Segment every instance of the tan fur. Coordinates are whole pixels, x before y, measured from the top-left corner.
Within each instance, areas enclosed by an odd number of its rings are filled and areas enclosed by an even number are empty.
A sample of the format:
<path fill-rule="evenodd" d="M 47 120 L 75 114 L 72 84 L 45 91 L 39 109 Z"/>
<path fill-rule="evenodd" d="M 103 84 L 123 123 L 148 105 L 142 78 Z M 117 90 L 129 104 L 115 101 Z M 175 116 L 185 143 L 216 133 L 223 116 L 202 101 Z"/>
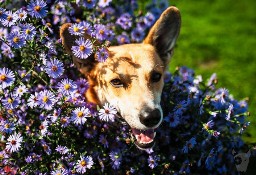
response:
<path fill-rule="evenodd" d="M 73 60 L 80 72 L 84 74 L 88 81 L 90 86 L 88 91 L 86 93 L 86 97 L 89 102 L 101 105 L 107 102 L 115 106 L 122 116 L 128 123 L 132 127 L 139 129 L 145 130 L 150 128 L 140 123 L 138 116 L 144 115 L 143 110 L 147 108 L 153 109 L 157 108 L 162 112 L 160 104 L 160 99 L 164 83 L 164 73 L 167 68 L 172 52 L 175 43 L 179 33 L 180 23 L 180 15 L 178 9 L 174 7 L 169 7 L 160 17 L 150 31 L 143 43 L 135 44 L 127 44 L 119 46 L 112 46 L 108 48 L 109 53 L 109 57 L 105 62 L 101 63 L 96 61 L 93 55 L 85 60 L 81 60 L 75 57 L 72 53 L 71 48 L 74 42 L 77 37 L 69 34 L 68 29 L 71 25 L 70 23 L 64 24 L 60 30 L 61 39 L 64 46 L 68 53 L 72 55 Z M 110 82 L 114 79 L 120 79 L 125 86 L 119 88 L 113 87 Z M 153 71 L 162 74 L 160 81 L 156 82 L 151 82 L 151 78 Z M 159 123 L 151 128 L 155 128 L 159 126 L 161 122 Z M 89 38 L 89 36 L 85 34 L 84 38 Z"/>

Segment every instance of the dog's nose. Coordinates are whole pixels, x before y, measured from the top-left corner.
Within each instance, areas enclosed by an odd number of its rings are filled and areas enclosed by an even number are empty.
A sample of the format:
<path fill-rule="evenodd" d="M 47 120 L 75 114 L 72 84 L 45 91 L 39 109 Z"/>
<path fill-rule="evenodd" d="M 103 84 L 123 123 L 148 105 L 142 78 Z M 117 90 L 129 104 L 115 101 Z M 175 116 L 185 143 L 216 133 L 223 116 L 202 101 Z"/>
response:
<path fill-rule="evenodd" d="M 152 111 L 148 111 L 150 110 L 145 111 L 146 115 L 140 115 L 140 117 L 139 118 L 141 123 L 148 127 L 152 127 L 156 125 L 160 122 L 161 118 L 161 113 L 159 109 L 155 109 Z"/>

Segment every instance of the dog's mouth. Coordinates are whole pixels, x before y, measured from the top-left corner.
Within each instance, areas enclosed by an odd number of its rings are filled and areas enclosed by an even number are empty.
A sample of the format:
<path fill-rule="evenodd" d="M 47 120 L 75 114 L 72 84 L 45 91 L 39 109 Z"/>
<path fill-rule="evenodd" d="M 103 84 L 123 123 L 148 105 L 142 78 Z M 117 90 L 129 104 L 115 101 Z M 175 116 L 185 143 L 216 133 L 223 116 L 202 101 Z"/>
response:
<path fill-rule="evenodd" d="M 136 146 L 141 149 L 145 149 L 152 148 L 154 145 L 154 139 L 156 135 L 156 131 L 155 133 L 154 129 L 143 130 L 135 129 L 137 128 L 132 128 L 132 132 L 136 140 L 135 143 Z"/>

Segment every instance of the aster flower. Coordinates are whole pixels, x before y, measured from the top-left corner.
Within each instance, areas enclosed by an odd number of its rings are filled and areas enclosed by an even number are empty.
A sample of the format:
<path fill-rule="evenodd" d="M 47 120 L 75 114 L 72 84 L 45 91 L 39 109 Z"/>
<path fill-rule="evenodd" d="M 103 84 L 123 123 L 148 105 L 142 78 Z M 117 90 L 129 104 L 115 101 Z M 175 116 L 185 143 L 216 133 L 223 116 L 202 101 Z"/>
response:
<path fill-rule="evenodd" d="M 119 168 L 121 164 L 122 159 L 122 155 L 121 155 L 120 151 L 111 151 L 109 155 L 110 158 L 112 162 L 112 168 L 115 169 L 119 169 Z"/>
<path fill-rule="evenodd" d="M 15 127 L 14 123 L 7 121 L 3 120 L 1 121 L 0 119 L 0 132 L 3 132 L 8 134 L 12 133 L 15 129 Z"/>
<path fill-rule="evenodd" d="M 35 94 L 31 94 L 28 100 L 28 106 L 32 108 L 37 107 L 35 106 L 39 106 L 39 93 L 35 92 Z"/>
<path fill-rule="evenodd" d="M 88 39 L 85 40 L 84 38 L 80 38 L 76 40 L 75 39 L 76 46 L 72 46 L 71 51 L 72 49 L 72 52 L 77 58 L 84 59 L 88 58 L 92 53 L 93 51 L 93 46 L 92 42 Z"/>
<path fill-rule="evenodd" d="M 145 20 L 146 22 L 145 17 L 140 17 L 137 22 L 137 26 L 136 24 L 138 30 L 142 32 L 143 31 L 145 31 L 148 27 L 148 26 L 145 22 Z"/>
<path fill-rule="evenodd" d="M 157 156 L 155 156 L 149 155 L 148 160 L 148 166 L 152 169 L 153 169 L 159 164 L 157 162 L 159 161 L 159 157 Z"/>
<path fill-rule="evenodd" d="M 149 27 L 153 25 L 156 19 L 153 13 L 149 12 L 147 12 L 144 19 L 144 23 Z"/>
<path fill-rule="evenodd" d="M 29 14 L 33 17 L 38 18 L 42 18 L 46 16 L 48 11 L 47 10 L 47 3 L 46 5 L 45 1 L 41 0 L 31 0 L 28 5 L 27 8 Z"/>
<path fill-rule="evenodd" d="M 114 122 L 115 116 L 117 113 L 117 111 L 114 106 L 111 105 L 107 103 L 104 103 L 106 104 L 102 107 L 104 108 L 99 110 L 99 114 L 98 114 L 100 119 L 104 121 L 108 121 L 107 122 L 109 121 Z"/>
<path fill-rule="evenodd" d="M 108 50 L 105 48 L 100 48 L 96 53 L 96 59 L 100 62 L 105 62 L 108 57 L 109 57 Z"/>
<path fill-rule="evenodd" d="M 13 109 L 18 107 L 20 101 L 19 97 L 15 96 L 17 95 L 9 94 L 8 97 L 1 100 L 3 105 L 6 109 Z"/>
<path fill-rule="evenodd" d="M 172 128 L 176 127 L 180 122 L 179 117 L 179 116 L 169 113 L 164 119 L 164 121 L 165 121 L 170 124 L 168 125 Z"/>
<path fill-rule="evenodd" d="M 99 0 L 98 5 L 98 6 L 103 8 L 110 5 L 108 4 L 113 0 Z"/>
<path fill-rule="evenodd" d="M 66 146 L 62 146 L 58 145 L 55 150 L 61 154 L 63 155 L 68 153 L 69 151 L 69 150 Z"/>
<path fill-rule="evenodd" d="M 15 95 L 21 97 L 22 95 L 28 91 L 28 90 L 25 85 L 21 85 L 19 86 L 14 89 L 15 93 Z"/>
<path fill-rule="evenodd" d="M 24 36 L 19 33 L 18 31 L 13 31 L 15 32 L 10 33 L 7 38 L 8 42 L 10 45 L 11 46 L 17 49 L 18 48 L 19 48 L 23 47 L 26 43 Z"/>
<path fill-rule="evenodd" d="M 0 68 L 0 88 L 5 89 L 5 88 L 10 86 L 14 83 L 15 79 L 14 73 L 10 70 L 9 69 L 4 67 L 5 68 Z"/>
<path fill-rule="evenodd" d="M 205 127 L 203 128 L 207 130 L 210 129 L 214 126 L 214 122 L 212 120 L 208 121 L 206 124 L 202 125 Z"/>
<path fill-rule="evenodd" d="M 5 20 L 7 18 L 6 9 L 0 7 L 0 21 L 3 20 Z"/>
<path fill-rule="evenodd" d="M 100 135 L 99 141 L 102 145 L 103 143 L 104 148 L 108 148 L 108 144 L 109 144 L 106 138 L 106 136 L 102 135 Z"/>
<path fill-rule="evenodd" d="M 188 153 L 188 150 L 194 148 L 194 147 L 196 144 L 197 143 L 195 138 L 193 137 L 188 141 L 187 140 L 186 144 L 182 149 L 183 153 Z"/>
<path fill-rule="evenodd" d="M 70 124 L 71 120 L 69 117 L 63 117 L 60 119 L 61 127 L 65 128 L 66 127 Z"/>
<path fill-rule="evenodd" d="M 0 28 L 0 39 L 5 39 L 7 37 L 8 33 L 8 32 L 7 28 Z"/>
<path fill-rule="evenodd" d="M 25 21 L 25 20 L 27 17 L 27 12 L 21 8 L 21 9 L 18 10 L 14 13 L 17 15 L 17 19 L 21 21 Z"/>
<path fill-rule="evenodd" d="M 87 157 L 83 156 L 83 158 L 81 155 L 80 160 L 78 160 L 75 166 L 76 172 L 83 174 L 86 173 L 87 169 L 91 169 L 94 163 L 91 156 L 85 156 Z"/>
<path fill-rule="evenodd" d="M 38 103 L 40 107 L 45 109 L 47 110 L 51 110 L 53 107 L 56 101 L 55 95 L 50 91 L 48 90 L 43 90 L 45 91 L 41 91 L 38 95 Z"/>
<path fill-rule="evenodd" d="M 69 175 L 69 174 L 68 170 L 67 170 L 63 168 L 57 170 L 51 171 L 51 175 Z"/>
<path fill-rule="evenodd" d="M 21 144 L 23 140 L 23 138 L 20 133 L 15 133 L 11 135 L 10 135 L 8 139 L 7 140 L 8 142 L 6 144 L 6 150 L 12 152 L 16 152 L 21 148 Z"/>
<path fill-rule="evenodd" d="M 90 117 L 91 115 L 91 114 L 88 108 L 84 107 L 80 107 L 76 108 L 72 113 L 71 121 L 72 119 L 73 123 L 78 124 L 80 125 L 85 123 L 87 121 L 87 117 Z"/>
<path fill-rule="evenodd" d="M 99 41 L 103 41 L 103 40 L 107 39 L 108 35 L 108 30 L 105 25 L 101 24 L 96 24 L 94 25 L 95 31 L 95 36 Z"/>
<path fill-rule="evenodd" d="M 75 93 L 77 91 L 77 87 L 75 83 L 72 80 L 68 79 L 62 79 L 61 82 L 59 82 L 57 86 L 58 90 L 58 93 L 62 94 L 63 96 L 68 95 L 66 96 L 73 94 L 71 93 Z"/>
<path fill-rule="evenodd" d="M 71 35 L 75 35 L 82 36 L 84 34 L 85 30 L 84 31 L 84 26 L 83 26 L 79 23 L 80 24 L 75 23 L 73 24 L 68 28 L 69 32 Z"/>
<path fill-rule="evenodd" d="M 84 6 L 89 9 L 91 9 L 95 7 L 97 0 L 87 0 L 83 1 L 83 6 Z"/>
<path fill-rule="evenodd" d="M 142 41 L 144 37 L 144 33 L 139 30 L 139 29 L 136 28 L 132 30 L 131 35 L 131 39 L 136 42 L 141 42 Z"/>
<path fill-rule="evenodd" d="M 11 11 L 7 11 L 3 13 L 7 16 L 1 20 L 3 25 L 7 27 L 13 26 L 16 22 L 18 18 L 16 14 Z"/>
<path fill-rule="evenodd" d="M 53 78 L 57 78 L 61 76 L 63 74 L 64 70 L 64 66 L 62 62 L 54 58 L 55 59 L 51 59 L 48 61 L 46 61 L 45 68 L 46 73 L 51 77 Z"/>
<path fill-rule="evenodd" d="M 132 24 L 132 18 L 130 14 L 129 13 L 125 13 L 123 14 L 117 19 L 116 24 L 120 26 L 122 29 L 126 30 L 131 28 Z"/>
<path fill-rule="evenodd" d="M 27 40 L 31 40 L 36 34 L 36 28 L 32 25 L 28 23 L 21 25 L 21 32 L 25 39 Z"/>
<path fill-rule="evenodd" d="M 93 29 L 91 25 L 92 24 L 90 24 L 87 22 L 83 21 L 78 24 L 84 29 L 81 30 L 85 31 L 83 32 L 91 36 L 93 33 Z"/>
<path fill-rule="evenodd" d="M 128 35 L 126 34 L 122 34 L 117 36 L 117 40 L 118 44 L 122 44 L 120 45 L 125 44 L 126 44 L 130 43 L 130 39 Z"/>
<path fill-rule="evenodd" d="M 87 90 L 89 88 L 89 84 L 87 80 L 82 78 L 81 78 L 77 80 L 76 83 L 78 90 L 78 91 L 80 94 L 84 94 Z"/>

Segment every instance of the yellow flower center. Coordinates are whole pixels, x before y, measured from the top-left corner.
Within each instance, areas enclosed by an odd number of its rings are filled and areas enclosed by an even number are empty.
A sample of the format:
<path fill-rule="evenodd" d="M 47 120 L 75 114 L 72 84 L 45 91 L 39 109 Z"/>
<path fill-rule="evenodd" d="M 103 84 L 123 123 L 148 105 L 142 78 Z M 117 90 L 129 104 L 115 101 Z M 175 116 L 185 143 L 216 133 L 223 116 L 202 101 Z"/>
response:
<path fill-rule="evenodd" d="M 5 81 L 7 79 L 6 75 L 2 74 L 1 76 L 0 74 L 0 79 L 1 81 Z"/>
<path fill-rule="evenodd" d="M 20 18 L 23 18 L 24 16 L 23 12 L 22 14 L 21 12 L 19 15 Z"/>
<path fill-rule="evenodd" d="M 52 66 L 52 71 L 56 72 L 57 70 L 57 66 Z"/>
<path fill-rule="evenodd" d="M 83 112 L 79 111 L 77 114 L 77 116 L 81 118 L 81 116 L 82 118 L 84 114 L 83 113 Z"/>
<path fill-rule="evenodd" d="M 73 30 L 75 32 L 79 32 L 79 28 L 78 27 L 74 27 Z"/>
<path fill-rule="evenodd" d="M 7 99 L 9 100 L 7 100 L 9 104 L 10 104 L 14 101 L 10 98 Z"/>
<path fill-rule="evenodd" d="M 70 89 L 70 85 L 69 84 L 65 84 L 64 87 L 65 90 L 69 90 Z"/>
<path fill-rule="evenodd" d="M 14 43 L 18 43 L 20 40 L 18 37 L 14 37 L 13 40 Z"/>
<path fill-rule="evenodd" d="M 12 16 L 8 16 L 7 19 L 8 21 L 12 21 L 13 17 Z"/>
<path fill-rule="evenodd" d="M 31 32 L 31 30 L 27 29 L 26 29 L 25 33 L 28 34 L 32 33 Z"/>
<path fill-rule="evenodd" d="M 41 10 L 41 7 L 37 5 L 37 6 L 34 7 L 34 10 L 38 12 Z"/>
<path fill-rule="evenodd" d="M 88 165 L 85 163 L 87 162 L 83 160 L 83 161 L 80 162 L 80 165 L 84 167 L 84 166 Z"/>
<path fill-rule="evenodd" d="M 91 3 L 93 1 L 91 0 L 87 0 L 88 3 Z"/>
<path fill-rule="evenodd" d="M 45 104 L 48 100 L 48 97 L 46 96 L 43 97 L 43 101 Z"/>
<path fill-rule="evenodd" d="M 100 30 L 99 32 L 102 36 L 104 34 L 104 30 Z"/>
<path fill-rule="evenodd" d="M 85 48 L 82 44 L 79 48 L 80 51 L 84 51 L 85 49 Z"/>
<path fill-rule="evenodd" d="M 7 129 L 11 126 L 9 124 L 5 124 L 5 128 Z"/>

